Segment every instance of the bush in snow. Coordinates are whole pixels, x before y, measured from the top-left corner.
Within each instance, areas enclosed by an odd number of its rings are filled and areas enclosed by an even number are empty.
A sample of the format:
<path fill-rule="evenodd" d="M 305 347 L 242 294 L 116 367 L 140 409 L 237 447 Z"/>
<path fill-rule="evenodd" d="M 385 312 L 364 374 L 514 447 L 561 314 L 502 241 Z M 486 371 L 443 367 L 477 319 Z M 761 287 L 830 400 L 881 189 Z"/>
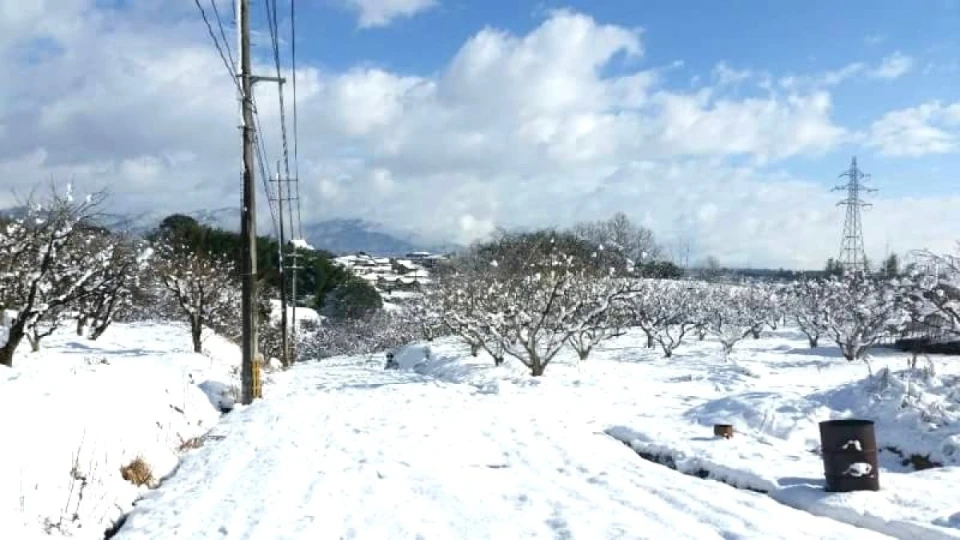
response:
<path fill-rule="evenodd" d="M 339 321 L 326 321 L 311 331 L 298 334 L 298 348 L 300 357 L 306 359 L 321 359 L 334 356 L 378 353 L 404 345 L 416 340 L 417 336 L 401 319 L 389 313 L 381 311 L 362 319 L 350 319 Z"/>
<path fill-rule="evenodd" d="M 124 480 L 128 481 L 139 487 L 144 486 L 152 488 L 155 487 L 156 481 L 154 477 L 152 469 L 146 461 L 140 456 L 138 456 L 120 469 L 121 474 Z"/>

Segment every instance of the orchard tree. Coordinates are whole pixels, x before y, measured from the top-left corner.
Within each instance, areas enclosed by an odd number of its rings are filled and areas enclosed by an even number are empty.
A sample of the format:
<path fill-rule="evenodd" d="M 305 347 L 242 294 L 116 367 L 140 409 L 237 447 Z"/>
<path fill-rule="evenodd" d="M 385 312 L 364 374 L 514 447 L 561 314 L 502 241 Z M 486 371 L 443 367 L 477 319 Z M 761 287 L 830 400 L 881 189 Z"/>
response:
<path fill-rule="evenodd" d="M 911 287 L 906 293 L 914 304 L 924 322 L 933 326 L 939 331 L 960 336 L 960 245 L 958 245 L 958 255 L 936 254 L 926 251 L 916 253 L 922 264 L 914 267 L 909 276 Z"/>
<path fill-rule="evenodd" d="M 665 357 L 671 357 L 686 335 L 697 327 L 698 322 L 695 317 L 698 289 L 688 282 L 674 281 L 658 281 L 642 280 L 626 298 L 626 305 L 631 321 L 642 329 L 647 336 L 647 347 L 652 348 L 659 343 Z"/>
<path fill-rule="evenodd" d="M 804 279 L 793 284 L 788 299 L 788 310 L 793 320 L 808 339 L 809 348 L 816 348 L 819 344 L 819 339 L 828 332 L 831 295 L 831 288 L 825 280 L 817 279 Z"/>
<path fill-rule="evenodd" d="M 898 293 L 899 282 L 875 278 L 865 274 L 855 273 L 847 273 L 838 278 L 832 278 L 825 283 L 828 294 L 826 324 L 827 332 L 840 348 L 843 355 L 848 361 L 866 358 L 869 349 L 892 331 L 896 330 L 908 319 L 908 311 L 902 297 Z"/>
<path fill-rule="evenodd" d="M 33 337 L 39 339 L 45 331 L 39 329 L 41 325 L 58 324 L 60 315 L 107 280 L 103 270 L 112 256 L 111 249 L 93 250 L 82 257 L 71 256 L 83 237 L 84 225 L 94 224 L 98 209 L 105 198 L 103 193 L 89 195 L 79 201 L 73 197 L 71 185 L 63 195 L 52 189 L 47 199 L 37 201 L 32 197 L 27 201 L 25 213 L 22 217 L 5 220 L 0 226 L 0 306 L 17 311 L 7 330 L 7 340 L 0 348 L 0 365 L 12 366 L 15 349 L 31 329 L 35 332 Z"/>
<path fill-rule="evenodd" d="M 566 301 L 571 301 L 579 311 L 576 321 L 575 331 L 569 336 L 569 342 L 581 362 L 586 360 L 597 345 L 613 338 L 623 335 L 627 320 L 622 309 L 618 309 L 631 291 L 631 283 L 622 279 L 593 277 L 586 279 L 571 290 Z"/>
<path fill-rule="evenodd" d="M 177 309 L 189 321 L 194 352 L 202 352 L 202 331 L 205 326 L 217 331 L 227 333 L 239 327 L 240 303 L 240 293 L 231 261 L 221 256 L 199 254 L 184 246 L 161 241 L 156 247 L 154 270 L 160 283 L 169 295 Z"/>
<path fill-rule="evenodd" d="M 77 335 L 82 336 L 89 329 L 88 338 L 96 341 L 114 321 L 117 316 L 122 316 L 132 308 L 135 298 L 140 297 L 141 277 L 145 271 L 153 251 L 140 242 L 101 230 L 92 230 L 83 251 L 101 249 L 111 246 L 111 255 L 104 269 L 106 279 L 97 287 L 93 288 L 87 296 L 80 300 L 76 308 L 77 314 Z"/>
<path fill-rule="evenodd" d="M 752 333 L 756 323 L 754 295 L 753 291 L 747 289 L 730 287 L 714 287 L 709 291 L 707 301 L 702 303 L 703 309 L 707 314 L 706 321 L 706 330 L 720 341 L 724 358 L 728 359 L 736 344 Z"/>

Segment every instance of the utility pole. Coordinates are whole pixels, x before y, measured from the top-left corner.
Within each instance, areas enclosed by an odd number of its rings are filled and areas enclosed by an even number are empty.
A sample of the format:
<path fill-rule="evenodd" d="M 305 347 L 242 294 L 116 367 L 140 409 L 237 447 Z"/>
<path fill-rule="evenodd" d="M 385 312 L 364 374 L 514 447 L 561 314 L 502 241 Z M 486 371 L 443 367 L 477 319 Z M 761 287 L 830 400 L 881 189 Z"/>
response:
<path fill-rule="evenodd" d="M 271 80 L 282 82 L 280 78 L 257 77 L 251 73 L 250 15 L 249 0 L 237 0 L 237 17 L 239 48 L 239 68 L 238 73 L 241 94 L 242 168 L 243 193 L 241 209 L 241 262 L 242 296 L 241 314 L 242 324 L 241 404 L 251 404 L 254 399 L 260 397 L 258 338 L 257 281 L 256 222 L 254 150 L 255 138 L 253 96 L 252 91 L 254 83 L 261 80 Z"/>
<path fill-rule="evenodd" d="M 242 385 L 241 402 L 246 405 L 251 403 L 256 396 L 255 381 L 255 371 L 259 366 L 255 365 L 258 359 L 258 335 L 256 306 L 257 284 L 255 191 L 254 176 L 254 131 L 251 70 L 249 24 L 249 0 L 239 0 L 238 5 L 240 72 L 242 119 L 242 161 L 243 195 L 241 215 L 242 257 L 241 265 L 242 281 L 242 365 L 241 373 Z"/>
<path fill-rule="evenodd" d="M 849 170 L 841 174 L 840 177 L 849 177 L 848 183 L 837 186 L 832 191 L 846 191 L 847 195 L 845 199 L 837 203 L 838 206 L 846 206 L 845 217 L 839 261 L 845 271 L 857 273 L 865 273 L 867 264 L 865 255 L 861 216 L 861 208 L 873 206 L 861 200 L 861 194 L 865 192 L 873 192 L 877 190 L 866 187 L 861 181 L 870 177 L 858 169 L 856 156 L 853 156 Z"/>
<path fill-rule="evenodd" d="M 284 263 L 285 233 L 283 214 L 283 203 L 284 199 L 283 186 L 283 180 L 280 171 L 280 164 L 278 160 L 276 178 L 278 194 L 277 198 L 278 204 L 279 226 L 279 265 L 281 312 L 281 359 L 283 367 L 289 367 L 290 363 L 288 344 L 288 328 L 286 283 Z"/>
<path fill-rule="evenodd" d="M 299 267 L 297 264 L 299 254 L 297 252 L 297 247 L 295 244 L 292 248 L 291 256 L 292 264 L 290 268 L 292 277 L 291 285 L 292 307 L 292 317 L 293 321 L 292 326 L 292 342 L 295 347 L 297 343 L 298 321 L 296 317 L 297 301 L 297 280 Z M 292 360 L 296 360 L 296 349 L 294 349 L 291 354 Z"/>

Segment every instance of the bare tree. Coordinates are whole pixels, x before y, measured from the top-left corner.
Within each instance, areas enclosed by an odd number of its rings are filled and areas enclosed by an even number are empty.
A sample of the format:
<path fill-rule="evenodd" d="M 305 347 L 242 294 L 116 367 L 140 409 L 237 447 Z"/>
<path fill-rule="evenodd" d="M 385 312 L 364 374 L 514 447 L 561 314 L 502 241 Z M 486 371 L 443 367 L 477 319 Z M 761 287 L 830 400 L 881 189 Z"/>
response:
<path fill-rule="evenodd" d="M 657 259 L 662 256 L 662 249 L 656 242 L 652 231 L 644 227 L 634 224 L 623 212 L 618 212 L 609 219 L 602 221 L 580 223 L 574 226 L 573 230 L 575 234 L 593 243 L 621 253 L 636 264 Z"/>

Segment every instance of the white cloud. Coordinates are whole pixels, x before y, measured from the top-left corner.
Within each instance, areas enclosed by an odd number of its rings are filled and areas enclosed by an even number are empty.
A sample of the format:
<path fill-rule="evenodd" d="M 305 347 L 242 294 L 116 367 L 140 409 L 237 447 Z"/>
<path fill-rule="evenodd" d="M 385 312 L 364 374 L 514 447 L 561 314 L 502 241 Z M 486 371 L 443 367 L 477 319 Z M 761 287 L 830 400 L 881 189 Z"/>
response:
<path fill-rule="evenodd" d="M 702 253 L 713 253 L 724 263 L 819 267 L 834 250 L 824 239 L 840 235 L 834 196 L 815 184 L 784 176 L 777 168 L 780 158 L 821 154 L 851 139 L 850 132 L 833 121 L 829 91 L 767 88 L 762 97 L 735 98 L 721 85 L 691 91 L 667 88 L 662 69 L 609 70 L 612 59 L 628 56 L 636 66 L 645 53 L 641 30 L 600 23 L 574 11 L 556 11 L 524 36 L 486 27 L 471 37 L 433 77 L 363 67 L 326 73 L 302 61 L 298 79 L 300 185 L 304 221 L 358 216 L 435 241 L 467 241 L 484 236 L 496 226 L 565 225 L 577 220 L 607 217 L 619 209 L 652 228 L 665 240 L 692 232 Z M 0 70 L 6 82 L 0 89 L 0 124 L 8 127 L 0 148 L 0 174 L 5 185 L 22 193 L 40 181 L 76 179 L 80 188 L 110 187 L 116 207 L 130 213 L 150 212 L 159 217 L 171 212 L 236 206 L 239 201 L 239 141 L 235 93 L 195 11 L 160 9 L 161 1 L 136 4 L 120 13 L 77 1 L 75 9 L 43 19 L 19 15 L 0 45 Z M 260 116 L 271 161 L 279 156 L 278 111 L 270 84 L 257 87 Z M 938 201 L 930 200 L 912 229 L 958 231 L 955 215 L 936 211 Z M 19 53 L 40 34 L 54 41 L 54 52 L 25 64 Z M 892 231 L 892 239 L 927 241 L 904 229 Z M 907 220 L 906 210 L 891 202 L 890 220 Z M 269 230 L 269 214 L 261 195 L 260 230 Z M 749 167 L 733 166 L 731 158 L 754 164 Z"/>
<path fill-rule="evenodd" d="M 438 4 L 436 0 L 344 0 L 348 6 L 359 13 L 358 25 L 362 28 L 371 28 L 389 26 L 395 19 L 412 17 L 416 14 L 434 7 Z"/>
<path fill-rule="evenodd" d="M 931 154 L 939 154 L 951 152 L 957 148 L 958 136 L 956 129 L 960 123 L 960 103 L 945 106 L 936 100 L 915 107 L 889 112 L 873 123 L 870 128 L 867 145 L 878 148 L 883 154 L 894 156 L 904 156 L 915 157 Z"/>
<path fill-rule="evenodd" d="M 715 65 L 712 73 L 713 77 L 717 80 L 717 84 L 721 86 L 731 85 L 735 85 L 744 81 L 753 76 L 752 71 L 747 69 L 738 70 L 730 67 L 725 62 L 721 62 Z"/>
<path fill-rule="evenodd" d="M 856 62 L 850 63 L 840 68 L 812 75 L 791 75 L 783 77 L 779 80 L 780 86 L 788 90 L 799 91 L 805 89 L 827 88 L 835 86 L 857 77 L 864 76 L 871 78 L 892 80 L 900 77 L 908 73 L 914 68 L 916 63 L 914 59 L 897 51 L 881 60 L 879 64 L 873 67 L 864 62 Z"/>
<path fill-rule="evenodd" d="M 878 67 L 870 72 L 871 76 L 884 79 L 895 79 L 900 77 L 911 71 L 915 64 L 914 59 L 897 51 L 893 54 L 885 58 Z"/>

